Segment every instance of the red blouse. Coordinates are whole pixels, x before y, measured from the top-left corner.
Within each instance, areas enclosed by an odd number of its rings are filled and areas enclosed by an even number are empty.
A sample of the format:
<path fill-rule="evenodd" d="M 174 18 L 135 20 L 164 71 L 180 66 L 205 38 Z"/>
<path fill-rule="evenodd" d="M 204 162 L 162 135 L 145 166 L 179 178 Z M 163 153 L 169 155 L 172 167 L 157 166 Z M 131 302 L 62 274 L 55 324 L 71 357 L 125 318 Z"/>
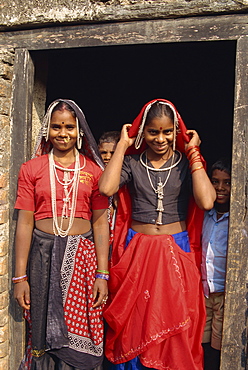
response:
<path fill-rule="evenodd" d="M 22 165 L 19 173 L 17 197 L 15 205 L 15 208 L 30 211 L 34 211 L 35 220 L 38 220 L 48 218 L 52 218 L 51 191 L 50 187 L 49 164 L 48 155 L 43 155 L 41 156 L 30 160 Z M 102 171 L 97 164 L 87 157 L 85 157 L 86 161 L 86 164 L 84 168 L 80 170 L 78 192 L 76 208 L 75 214 L 75 218 L 82 218 L 90 220 L 92 215 L 92 210 L 104 209 L 108 208 L 108 198 L 99 194 L 98 181 L 102 173 Z M 58 216 L 61 216 L 64 194 L 63 186 L 56 181 L 56 192 L 57 212 Z M 63 181 L 63 170 L 56 169 L 60 181 Z M 82 155 L 80 155 L 80 168 L 85 163 Z M 73 164 L 68 168 L 74 168 L 74 164 Z"/>

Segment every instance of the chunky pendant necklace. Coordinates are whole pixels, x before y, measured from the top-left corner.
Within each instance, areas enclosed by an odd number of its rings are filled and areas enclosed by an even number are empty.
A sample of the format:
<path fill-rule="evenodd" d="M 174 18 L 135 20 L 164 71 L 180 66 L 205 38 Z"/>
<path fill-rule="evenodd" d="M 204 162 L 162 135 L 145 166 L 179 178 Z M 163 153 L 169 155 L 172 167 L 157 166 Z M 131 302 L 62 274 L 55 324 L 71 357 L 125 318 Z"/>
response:
<path fill-rule="evenodd" d="M 50 175 L 51 197 L 52 203 L 53 225 L 53 231 L 56 236 L 66 237 L 71 229 L 74 219 L 76 207 L 78 189 L 79 179 L 80 170 L 84 168 L 86 162 L 84 156 L 84 163 L 82 167 L 80 167 L 79 153 L 76 150 L 75 163 L 75 169 L 70 169 L 62 167 L 55 164 L 53 156 L 53 148 L 49 154 L 49 171 Z M 61 221 L 59 226 L 58 220 L 56 198 L 56 183 L 55 178 L 59 184 L 63 186 L 64 195 L 63 200 L 63 204 L 61 216 Z M 64 171 L 63 181 L 60 180 L 57 173 L 57 169 Z M 66 230 L 63 230 L 63 220 L 69 218 L 68 226 Z M 70 178 L 70 172 L 74 171 L 72 178 Z"/>
<path fill-rule="evenodd" d="M 171 163 L 172 161 L 172 165 L 168 167 L 164 168 L 157 169 L 149 166 L 147 164 L 148 159 L 147 158 L 147 153 L 145 153 L 146 155 L 146 163 L 143 162 L 142 155 L 140 157 L 140 161 L 142 165 L 146 168 L 148 178 L 151 186 L 153 190 L 157 195 L 157 206 L 156 211 L 158 211 L 158 216 L 156 222 L 157 225 L 162 225 L 162 212 L 164 211 L 163 204 L 163 198 L 164 196 L 163 189 L 167 183 L 169 179 L 171 172 L 171 171 L 180 161 L 182 157 L 182 155 L 179 151 L 180 155 L 178 161 L 174 163 L 175 152 L 173 152 L 172 158 Z M 163 184 L 161 178 L 160 176 L 157 184 L 157 188 L 155 188 L 152 182 L 150 175 L 149 170 L 154 171 L 164 171 L 168 170 L 168 174 Z"/>

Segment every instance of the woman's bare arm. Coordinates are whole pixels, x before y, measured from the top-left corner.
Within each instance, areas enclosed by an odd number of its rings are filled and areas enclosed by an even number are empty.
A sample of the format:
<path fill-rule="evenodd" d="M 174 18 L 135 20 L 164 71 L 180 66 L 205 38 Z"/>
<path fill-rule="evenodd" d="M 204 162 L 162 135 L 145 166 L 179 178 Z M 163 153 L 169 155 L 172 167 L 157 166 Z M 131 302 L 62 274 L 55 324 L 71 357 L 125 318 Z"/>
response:
<path fill-rule="evenodd" d="M 31 243 L 34 224 L 34 214 L 32 211 L 20 210 L 19 209 L 18 218 L 15 239 L 15 277 L 25 276 L 26 272 L 28 259 Z M 20 306 L 25 309 L 30 309 L 30 292 L 29 285 L 27 281 L 23 281 L 15 284 L 14 289 L 14 298 L 16 298 Z"/>
<path fill-rule="evenodd" d="M 193 171 L 192 176 L 193 192 L 194 198 L 198 207 L 204 210 L 209 210 L 214 207 L 214 202 L 216 198 L 216 193 L 205 170 L 206 169 L 196 169 L 202 166 L 200 162 L 196 162 L 191 166 L 191 171 Z M 185 150 L 193 146 L 199 146 L 201 142 L 197 132 L 194 130 L 187 130 L 187 134 L 191 137 L 189 143 L 185 144 Z M 198 153 L 194 153 L 191 158 L 192 160 Z"/>
<path fill-rule="evenodd" d="M 97 258 L 97 265 L 99 270 L 108 270 L 109 241 L 109 225 L 107 215 L 107 210 L 104 209 L 100 210 L 93 210 L 92 224 L 93 228 L 94 240 L 96 250 Z M 107 298 L 108 292 L 107 281 L 103 279 L 97 278 L 94 285 L 93 292 L 94 299 L 95 303 L 94 303 L 93 307 L 98 307 L 103 303 L 103 299 Z"/>

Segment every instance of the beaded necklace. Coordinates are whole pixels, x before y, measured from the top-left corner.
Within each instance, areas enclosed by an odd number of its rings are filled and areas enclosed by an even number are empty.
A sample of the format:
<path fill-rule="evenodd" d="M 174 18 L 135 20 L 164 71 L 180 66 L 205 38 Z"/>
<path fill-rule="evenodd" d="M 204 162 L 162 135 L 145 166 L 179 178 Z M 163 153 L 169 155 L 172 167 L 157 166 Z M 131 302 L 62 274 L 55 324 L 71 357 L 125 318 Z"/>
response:
<path fill-rule="evenodd" d="M 71 229 L 74 219 L 76 207 L 78 189 L 79 179 L 80 170 L 84 168 L 86 163 L 85 156 L 84 159 L 84 163 L 82 167 L 80 167 L 79 153 L 80 152 L 76 151 L 75 160 L 75 167 L 76 168 L 72 169 L 61 167 L 55 164 L 53 156 L 53 148 L 49 154 L 49 172 L 50 176 L 51 196 L 52 209 L 53 219 L 53 231 L 56 236 L 66 237 Z M 55 178 L 59 184 L 63 186 L 64 194 L 60 226 L 58 220 L 56 198 L 56 183 Z M 63 181 L 59 180 L 57 169 L 64 171 Z M 66 230 L 63 230 L 63 220 L 69 218 L 68 226 Z M 72 178 L 70 178 L 70 172 L 74 172 Z"/>

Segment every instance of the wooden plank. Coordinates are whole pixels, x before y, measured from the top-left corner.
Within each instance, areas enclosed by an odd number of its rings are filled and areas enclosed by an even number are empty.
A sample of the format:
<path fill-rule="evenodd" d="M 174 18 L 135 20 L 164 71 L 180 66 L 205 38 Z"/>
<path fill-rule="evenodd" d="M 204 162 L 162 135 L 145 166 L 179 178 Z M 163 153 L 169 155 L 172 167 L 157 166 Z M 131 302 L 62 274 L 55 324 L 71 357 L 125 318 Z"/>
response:
<path fill-rule="evenodd" d="M 10 209 L 12 213 L 10 220 L 10 244 L 11 248 L 9 253 L 10 267 L 9 271 L 13 273 L 14 265 L 14 253 L 13 249 L 15 228 L 16 224 L 13 209 L 16 193 L 17 178 L 19 170 L 21 164 L 28 159 L 30 155 L 31 123 L 32 97 L 34 74 L 34 68 L 32 60 L 29 53 L 26 49 L 16 49 L 15 54 L 12 101 L 11 122 L 11 127 L 12 131 L 11 140 L 10 194 Z M 10 308 L 10 331 L 11 335 L 10 340 L 10 369 L 17 369 L 24 353 L 23 343 L 24 345 L 24 334 L 23 315 L 22 311 L 14 300 L 12 294 L 12 284 L 10 288 L 11 293 Z"/>
<path fill-rule="evenodd" d="M 27 48 L 28 50 L 57 49 L 64 48 L 85 47 L 115 45 L 144 44 L 151 43 L 174 42 L 204 41 L 225 40 L 234 40 L 243 35 L 248 34 L 248 15 L 242 15 L 215 16 L 205 17 L 197 17 L 174 19 L 150 20 L 130 22 L 114 23 L 88 24 L 72 26 L 65 26 L 9 32 L 4 32 L 0 33 L 0 48 Z"/>
<path fill-rule="evenodd" d="M 247 73 L 248 57 L 248 36 L 240 38 L 237 43 L 236 84 L 233 135 L 232 178 L 231 203 L 230 215 L 228 255 L 226 285 L 226 291 L 223 334 L 221 366 L 221 370 L 238 370 L 247 368 L 247 297 L 248 289 L 247 285 L 248 269 L 248 234 L 247 201 L 248 151 L 247 153 L 248 130 L 248 77 Z"/>

